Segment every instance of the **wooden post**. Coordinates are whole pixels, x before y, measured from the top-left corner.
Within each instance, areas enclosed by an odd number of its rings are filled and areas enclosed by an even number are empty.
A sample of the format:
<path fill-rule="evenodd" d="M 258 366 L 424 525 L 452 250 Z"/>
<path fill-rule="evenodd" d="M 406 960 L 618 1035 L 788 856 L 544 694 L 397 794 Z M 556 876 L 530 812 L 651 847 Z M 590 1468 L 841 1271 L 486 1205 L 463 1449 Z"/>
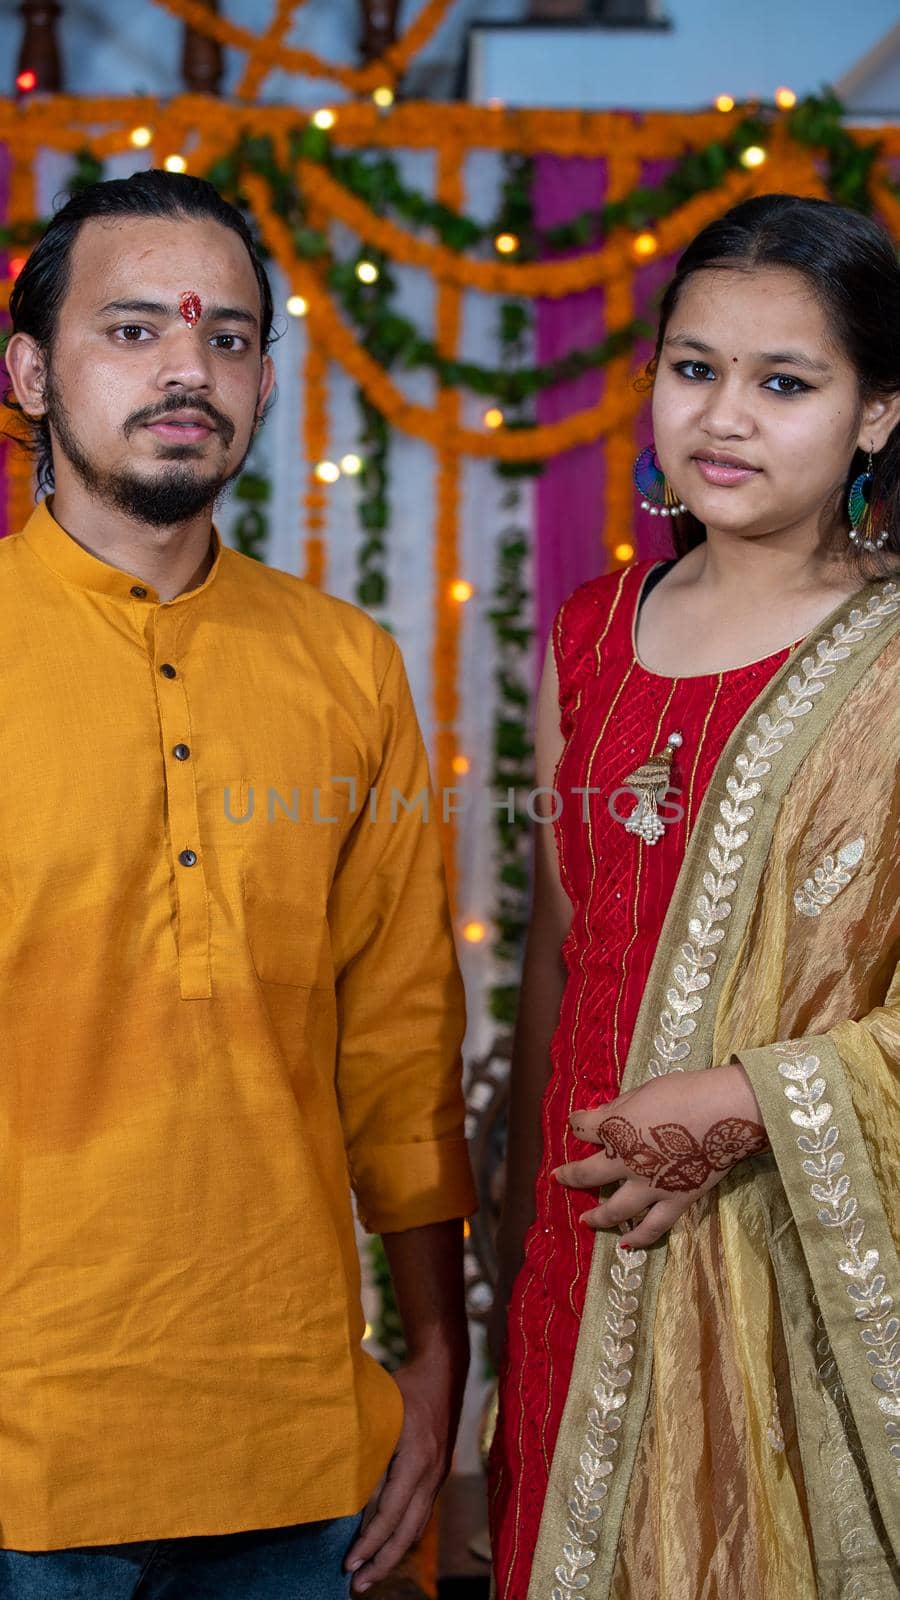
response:
<path fill-rule="evenodd" d="M 56 36 L 56 21 L 62 9 L 57 0 L 22 0 L 19 10 L 25 23 L 16 71 L 17 75 L 25 70 L 32 70 L 38 79 L 35 88 L 38 93 L 59 92 L 62 88 L 60 62 Z"/>
<path fill-rule="evenodd" d="M 192 92 L 216 95 L 220 92 L 223 69 L 223 52 L 220 44 L 188 26 L 185 30 L 182 64 L 182 73 L 185 87 Z M 218 13 L 218 0 L 202 0 L 212 13 Z"/>
<path fill-rule="evenodd" d="M 360 0 L 362 16 L 362 32 L 360 38 L 360 55 L 363 63 L 379 59 L 396 39 L 400 0 Z"/>

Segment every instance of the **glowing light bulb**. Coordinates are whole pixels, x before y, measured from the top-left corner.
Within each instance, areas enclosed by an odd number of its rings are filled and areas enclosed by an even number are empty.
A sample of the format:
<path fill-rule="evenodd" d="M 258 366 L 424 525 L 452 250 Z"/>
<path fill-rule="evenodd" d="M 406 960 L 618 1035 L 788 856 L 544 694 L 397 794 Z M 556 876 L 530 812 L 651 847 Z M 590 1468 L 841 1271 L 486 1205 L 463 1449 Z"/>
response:
<path fill-rule="evenodd" d="M 632 243 L 633 252 L 638 257 L 644 259 L 651 257 L 657 253 L 659 246 L 656 236 L 648 231 L 644 231 L 635 236 Z"/>
<path fill-rule="evenodd" d="M 467 602 L 472 596 L 474 592 L 473 587 L 467 580 L 455 580 L 450 587 L 450 593 L 452 598 L 461 603 Z"/>
<path fill-rule="evenodd" d="M 464 1239 L 468 1240 L 471 1236 L 471 1226 L 468 1219 L 464 1219 L 463 1227 Z"/>
<path fill-rule="evenodd" d="M 613 552 L 614 559 L 621 562 L 626 562 L 631 560 L 634 555 L 634 548 L 630 543 L 624 542 L 614 547 Z"/>
<path fill-rule="evenodd" d="M 314 471 L 316 478 L 323 483 L 332 484 L 338 481 L 340 474 L 340 469 L 334 462 L 327 460 L 322 460 L 315 466 Z"/>
<path fill-rule="evenodd" d="M 16 279 L 20 274 L 24 268 L 26 263 L 26 258 L 21 256 L 16 256 L 9 259 L 9 274 L 11 279 Z"/>
<path fill-rule="evenodd" d="M 456 755 L 451 762 L 452 770 L 459 775 L 466 775 L 470 770 L 471 764 L 468 758 L 463 755 Z"/>
<path fill-rule="evenodd" d="M 715 101 L 715 106 L 717 110 L 723 113 L 727 113 L 731 111 L 735 108 L 735 101 L 733 97 L 727 94 L 720 94 Z"/>
<path fill-rule="evenodd" d="M 377 265 L 373 262 L 366 260 L 358 262 L 355 269 L 358 279 L 363 283 L 367 285 L 375 284 L 380 276 L 380 271 Z"/>
<path fill-rule="evenodd" d="M 488 99 L 487 104 L 488 108 L 495 110 L 505 109 L 505 101 L 499 97 L 492 97 Z"/>
<path fill-rule="evenodd" d="M 364 1342 L 372 1339 L 374 1332 L 373 1325 L 367 1322 L 364 1331 Z"/>
<path fill-rule="evenodd" d="M 307 315 L 309 309 L 308 302 L 302 295 L 296 294 L 289 297 L 285 304 L 285 308 L 289 315 L 299 318 Z"/>
<path fill-rule="evenodd" d="M 395 103 L 395 91 L 388 85 L 381 85 L 374 90 L 372 96 L 373 101 L 379 109 L 389 109 Z"/>
<path fill-rule="evenodd" d="M 17 74 L 16 81 L 16 86 L 19 91 L 23 93 L 29 93 L 36 89 L 38 83 L 37 74 L 31 69 L 26 69 Z"/>
<path fill-rule="evenodd" d="M 479 943 L 483 941 L 486 936 L 486 928 L 484 924 L 477 920 L 471 920 L 464 925 L 462 931 L 464 939 L 468 942 L 473 943 Z"/>
<path fill-rule="evenodd" d="M 797 103 L 797 94 L 789 88 L 782 86 L 777 89 L 775 93 L 775 103 L 780 109 L 787 110 L 792 109 Z"/>
<path fill-rule="evenodd" d="M 510 232 L 503 232 L 496 236 L 494 243 L 495 248 L 498 253 L 505 255 L 513 254 L 519 249 L 520 241 L 517 235 Z"/>
<path fill-rule="evenodd" d="M 314 113 L 311 120 L 314 126 L 323 131 L 330 130 L 335 124 L 336 120 L 336 116 L 334 112 L 327 108 L 321 108 Z"/>
<path fill-rule="evenodd" d="M 502 427 L 505 419 L 503 411 L 498 407 L 490 407 L 484 412 L 483 421 L 486 426 L 491 429 L 497 429 Z"/>
<path fill-rule="evenodd" d="M 340 468 L 343 473 L 348 476 L 355 476 L 361 473 L 363 466 L 363 461 L 359 455 L 353 452 L 342 455 L 340 462 Z"/>
<path fill-rule="evenodd" d="M 151 144 L 153 135 L 151 128 L 142 125 L 132 129 L 129 135 L 129 141 L 132 146 L 136 148 L 146 148 Z"/>
<path fill-rule="evenodd" d="M 187 169 L 187 161 L 181 154 L 173 154 L 166 157 L 163 163 L 165 170 L 174 173 L 185 173 Z"/>
<path fill-rule="evenodd" d="M 751 145 L 743 150 L 740 154 L 739 159 L 742 165 L 748 169 L 755 169 L 764 164 L 767 158 L 767 152 L 760 146 Z"/>

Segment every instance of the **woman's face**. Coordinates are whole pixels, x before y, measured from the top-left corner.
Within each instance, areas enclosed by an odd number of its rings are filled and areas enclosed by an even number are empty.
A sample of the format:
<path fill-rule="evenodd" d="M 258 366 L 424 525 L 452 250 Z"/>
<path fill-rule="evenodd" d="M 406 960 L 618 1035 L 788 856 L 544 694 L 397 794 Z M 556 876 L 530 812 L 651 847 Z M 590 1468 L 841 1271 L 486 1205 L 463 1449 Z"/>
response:
<path fill-rule="evenodd" d="M 652 410 L 655 447 L 661 467 L 686 506 L 711 530 L 749 538 L 783 530 L 807 534 L 812 548 L 836 526 L 847 526 L 842 493 L 856 443 L 880 449 L 882 428 L 866 429 L 872 408 L 863 408 L 854 369 L 833 341 L 822 307 L 802 274 L 783 268 L 717 268 L 696 272 L 685 283 L 669 321 L 654 383 Z"/>

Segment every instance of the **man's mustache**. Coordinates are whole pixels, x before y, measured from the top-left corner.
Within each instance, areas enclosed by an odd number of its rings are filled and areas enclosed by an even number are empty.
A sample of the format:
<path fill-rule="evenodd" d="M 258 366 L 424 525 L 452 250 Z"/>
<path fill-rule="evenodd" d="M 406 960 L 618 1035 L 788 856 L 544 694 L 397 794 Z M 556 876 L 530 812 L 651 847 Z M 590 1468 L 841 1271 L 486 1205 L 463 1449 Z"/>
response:
<path fill-rule="evenodd" d="M 135 428 L 162 420 L 170 414 L 188 410 L 196 412 L 208 418 L 222 435 L 226 447 L 230 446 L 234 436 L 235 428 L 233 423 L 207 401 L 198 397 L 172 395 L 159 405 L 146 408 L 129 416 L 123 430 L 127 438 Z"/>

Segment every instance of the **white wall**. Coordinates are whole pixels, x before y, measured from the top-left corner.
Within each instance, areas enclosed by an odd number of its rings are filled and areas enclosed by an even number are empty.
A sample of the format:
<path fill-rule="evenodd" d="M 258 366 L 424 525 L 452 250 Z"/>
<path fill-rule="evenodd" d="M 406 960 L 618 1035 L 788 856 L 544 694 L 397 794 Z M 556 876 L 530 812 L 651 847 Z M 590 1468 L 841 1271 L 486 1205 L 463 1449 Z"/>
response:
<path fill-rule="evenodd" d="M 802 95 L 819 91 L 823 84 L 833 83 L 857 60 L 877 45 L 897 21 L 897 0 L 865 0 L 865 5 L 849 5 L 843 0 L 664 0 L 663 13 L 672 23 L 670 30 L 536 26 L 513 30 L 475 27 L 472 38 L 469 98 L 482 103 L 495 96 L 511 105 L 679 110 L 707 106 L 718 94 L 769 99 L 781 84 Z M 861 90 L 858 109 L 889 115 L 900 112 L 900 68 L 895 61 L 879 72 L 877 88 Z"/>

